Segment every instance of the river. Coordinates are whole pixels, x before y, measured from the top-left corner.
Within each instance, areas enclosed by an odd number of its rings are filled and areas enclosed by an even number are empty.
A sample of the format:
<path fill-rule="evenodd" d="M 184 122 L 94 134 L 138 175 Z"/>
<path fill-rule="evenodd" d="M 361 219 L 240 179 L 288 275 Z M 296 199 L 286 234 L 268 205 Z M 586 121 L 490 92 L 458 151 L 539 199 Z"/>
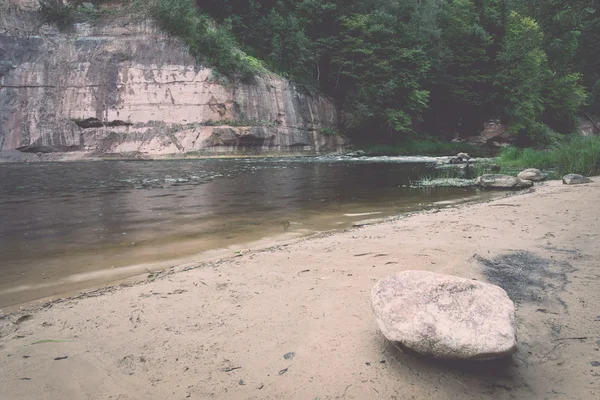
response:
<path fill-rule="evenodd" d="M 0 308 L 98 285 L 183 263 L 194 263 L 211 257 L 234 254 L 241 249 L 254 248 L 290 238 L 327 230 L 347 228 L 359 220 L 400 214 L 429 207 L 489 199 L 496 194 L 471 189 L 457 188 L 418 189 L 409 186 L 431 171 L 423 160 L 406 158 L 300 158 L 252 158 L 160 161 L 124 161 L 45 163 L 10 163 L 0 165 Z"/>

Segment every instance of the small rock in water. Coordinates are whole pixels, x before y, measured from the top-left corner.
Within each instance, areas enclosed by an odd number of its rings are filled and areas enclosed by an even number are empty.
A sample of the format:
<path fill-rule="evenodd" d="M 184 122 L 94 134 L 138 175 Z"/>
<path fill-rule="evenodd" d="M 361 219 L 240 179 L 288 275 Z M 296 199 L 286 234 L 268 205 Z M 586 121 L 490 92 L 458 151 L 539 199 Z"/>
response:
<path fill-rule="evenodd" d="M 592 180 L 588 178 L 578 174 L 568 174 L 564 176 L 562 180 L 563 184 L 571 185 L 576 184 L 582 184 L 594 182 Z"/>
<path fill-rule="evenodd" d="M 516 329 L 514 304 L 503 289 L 495 285 L 458 277 L 425 271 L 410 270 L 398 273 L 379 281 L 371 291 L 372 306 L 377 318 L 378 325 L 384 336 L 393 344 L 401 349 L 406 348 L 421 354 L 437 358 L 454 359 L 482 360 L 502 358 L 513 354 L 516 350 Z"/>
<path fill-rule="evenodd" d="M 529 168 L 531 169 L 526 169 L 520 172 L 517 176 L 519 179 L 523 180 L 527 180 L 536 182 L 544 180 L 546 177 L 542 172 L 541 170 L 533 168 Z"/>
<path fill-rule="evenodd" d="M 507 175 L 497 174 L 486 174 L 481 176 L 476 179 L 475 184 L 485 188 L 508 189 L 515 189 L 526 188 L 532 186 L 534 182 L 527 180 L 522 180 L 517 177 Z"/>

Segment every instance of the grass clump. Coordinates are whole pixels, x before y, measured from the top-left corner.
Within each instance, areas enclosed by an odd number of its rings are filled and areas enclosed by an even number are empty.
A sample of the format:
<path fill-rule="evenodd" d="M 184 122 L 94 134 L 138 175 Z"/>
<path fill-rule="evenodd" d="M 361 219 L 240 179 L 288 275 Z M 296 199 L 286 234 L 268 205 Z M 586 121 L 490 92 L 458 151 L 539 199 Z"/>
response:
<path fill-rule="evenodd" d="M 596 175 L 600 174 L 600 137 L 577 137 L 572 139 L 565 145 L 555 147 L 553 151 L 554 157 L 559 173 L 563 174 L 576 173 L 586 176 Z"/>
<path fill-rule="evenodd" d="M 502 149 L 498 159 L 500 166 L 509 168 L 513 167 L 524 168 L 537 168 L 542 169 L 555 167 L 556 166 L 552 151 L 546 150 L 539 150 L 528 148 L 521 149 L 513 146 Z"/>
<path fill-rule="evenodd" d="M 587 176 L 600 174 L 600 137 L 594 136 L 588 137 L 576 136 L 572 136 L 557 142 L 548 149 L 544 150 L 539 150 L 527 148 L 521 149 L 513 147 L 509 147 L 502 150 L 498 159 L 498 164 L 504 168 L 535 168 L 544 169 L 555 168 L 558 175 L 563 175 L 571 173 L 575 173 Z"/>

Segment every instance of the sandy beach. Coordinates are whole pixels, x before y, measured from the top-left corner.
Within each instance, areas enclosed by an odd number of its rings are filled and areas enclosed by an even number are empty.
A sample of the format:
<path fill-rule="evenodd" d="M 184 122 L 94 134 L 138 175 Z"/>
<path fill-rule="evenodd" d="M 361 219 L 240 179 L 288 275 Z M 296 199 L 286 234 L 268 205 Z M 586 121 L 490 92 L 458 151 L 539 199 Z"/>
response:
<path fill-rule="evenodd" d="M 3 316 L 0 322 L 0 399 L 428 399 L 600 399 L 600 177 L 592 184 L 567 186 L 555 181 L 536 186 L 533 191 L 487 203 L 418 213 L 393 221 L 298 240 L 263 249 L 243 251 L 231 257 L 145 276 L 141 280 L 47 303 L 39 307 Z M 396 271 L 423 269 L 491 282 L 502 286 L 517 305 L 519 351 L 509 361 L 462 363 L 427 360 L 395 350 L 379 333 L 370 304 L 369 292 L 376 281 Z"/>

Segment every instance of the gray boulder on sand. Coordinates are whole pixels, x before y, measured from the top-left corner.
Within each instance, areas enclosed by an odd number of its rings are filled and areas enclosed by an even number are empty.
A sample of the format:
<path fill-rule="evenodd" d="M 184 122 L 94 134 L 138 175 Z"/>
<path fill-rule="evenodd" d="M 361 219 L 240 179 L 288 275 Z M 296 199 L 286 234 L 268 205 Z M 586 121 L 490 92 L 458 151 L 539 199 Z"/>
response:
<path fill-rule="evenodd" d="M 520 172 L 517 176 L 519 179 L 523 180 L 527 180 L 536 182 L 544 180 L 546 177 L 541 171 L 541 170 L 533 168 L 529 168 L 531 169 L 526 169 Z"/>
<path fill-rule="evenodd" d="M 453 359 L 486 360 L 507 357 L 516 351 L 516 333 L 514 304 L 502 288 L 491 284 L 463 278 L 426 271 L 410 270 L 401 272 L 380 280 L 371 291 L 372 306 L 377 318 L 377 322 L 382 333 L 390 342 L 400 349 L 407 348 L 418 353 L 436 358 Z"/>
<path fill-rule="evenodd" d="M 516 177 L 507 175 L 497 174 L 486 174 L 482 175 L 476 179 L 475 184 L 485 188 L 510 189 L 515 189 L 526 188 L 532 186 L 533 182 L 526 180 L 522 180 Z"/>
<path fill-rule="evenodd" d="M 592 180 L 588 178 L 578 174 L 568 174 L 564 176 L 562 180 L 563 184 L 571 185 L 576 184 L 582 184 L 594 182 Z"/>

